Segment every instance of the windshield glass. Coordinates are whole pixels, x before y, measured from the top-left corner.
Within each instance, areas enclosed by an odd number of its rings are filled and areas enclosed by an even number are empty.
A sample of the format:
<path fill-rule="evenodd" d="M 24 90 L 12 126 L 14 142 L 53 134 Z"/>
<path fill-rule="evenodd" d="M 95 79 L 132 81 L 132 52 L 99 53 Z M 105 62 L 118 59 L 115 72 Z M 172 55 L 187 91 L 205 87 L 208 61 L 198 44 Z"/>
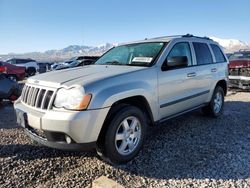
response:
<path fill-rule="evenodd" d="M 105 54 L 95 62 L 95 64 L 102 65 L 125 65 L 144 66 L 148 66 L 153 62 L 160 52 L 164 45 L 164 43 L 160 42 L 153 42 L 151 43 L 142 43 L 125 45 L 116 47 L 112 49 Z"/>

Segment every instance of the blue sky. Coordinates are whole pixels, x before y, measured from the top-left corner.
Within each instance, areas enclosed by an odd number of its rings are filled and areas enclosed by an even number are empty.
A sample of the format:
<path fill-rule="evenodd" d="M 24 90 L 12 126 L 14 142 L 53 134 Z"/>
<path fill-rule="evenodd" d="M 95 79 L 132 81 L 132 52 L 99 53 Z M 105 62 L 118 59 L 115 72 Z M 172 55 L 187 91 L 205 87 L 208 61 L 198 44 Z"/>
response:
<path fill-rule="evenodd" d="M 19 53 L 35 51 L 43 51 L 51 49 L 60 49 L 72 44 L 87 45 L 97 45 L 108 42 L 115 43 L 165 35 L 180 34 L 190 33 L 203 36 L 214 36 L 222 38 L 233 38 L 245 41 L 250 43 L 250 0 L 239 0 L 235 1 L 231 0 L 0 0 L 0 54 L 3 54 L 12 52 Z"/>

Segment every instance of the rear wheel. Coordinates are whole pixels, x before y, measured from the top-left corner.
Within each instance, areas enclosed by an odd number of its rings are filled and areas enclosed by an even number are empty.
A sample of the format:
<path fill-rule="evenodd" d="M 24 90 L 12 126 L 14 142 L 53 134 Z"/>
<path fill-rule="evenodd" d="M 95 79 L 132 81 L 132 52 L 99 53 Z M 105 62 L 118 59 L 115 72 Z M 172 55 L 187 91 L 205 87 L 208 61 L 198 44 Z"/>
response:
<path fill-rule="evenodd" d="M 32 67 L 28 67 L 26 71 L 26 72 L 28 76 L 32 76 L 36 74 L 36 68 Z"/>
<path fill-rule="evenodd" d="M 125 106 L 117 112 L 115 116 L 111 120 L 108 127 L 104 137 L 103 143 L 100 143 L 99 146 L 102 147 L 98 150 L 98 154 L 105 160 L 111 163 L 125 163 L 133 159 L 139 152 L 143 144 L 145 136 L 147 124 L 146 119 L 143 113 L 139 108 L 132 106 Z"/>
<path fill-rule="evenodd" d="M 213 116 L 211 117 L 216 117 L 220 116 L 223 112 L 224 106 L 224 90 L 219 86 L 217 86 L 214 91 L 212 98 L 209 104 L 208 105 L 208 106 L 202 108 L 203 113 L 206 115 Z"/>

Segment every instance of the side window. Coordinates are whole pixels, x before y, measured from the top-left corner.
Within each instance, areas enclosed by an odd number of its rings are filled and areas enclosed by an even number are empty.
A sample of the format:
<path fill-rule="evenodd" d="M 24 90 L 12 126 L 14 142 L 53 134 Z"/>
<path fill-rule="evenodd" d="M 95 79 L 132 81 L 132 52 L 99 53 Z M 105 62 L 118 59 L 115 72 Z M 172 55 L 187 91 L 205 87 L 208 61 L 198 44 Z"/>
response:
<path fill-rule="evenodd" d="M 16 60 L 14 59 L 7 61 L 8 63 L 12 64 L 16 64 Z"/>
<path fill-rule="evenodd" d="M 188 66 L 191 66 L 192 64 L 192 59 L 189 43 L 185 42 L 180 42 L 182 43 L 178 43 L 173 46 L 175 47 L 173 47 L 168 55 L 167 59 L 168 63 L 170 59 L 174 57 L 179 57 L 183 56 L 182 57 L 186 56 L 188 60 Z"/>
<path fill-rule="evenodd" d="M 198 65 L 202 65 L 209 64 L 213 63 L 212 56 L 208 46 L 206 43 L 195 43 L 197 42 L 193 43 L 194 48 L 196 56 L 197 64 Z"/>
<path fill-rule="evenodd" d="M 218 46 L 214 44 L 210 44 L 210 45 L 215 56 L 216 62 L 217 63 L 221 62 L 225 62 L 226 60 L 221 50 Z"/>
<path fill-rule="evenodd" d="M 29 62 L 29 60 L 21 59 L 17 60 L 17 63 L 15 64 L 24 64 Z"/>
<path fill-rule="evenodd" d="M 20 59 L 16 60 L 16 64 L 22 64 L 23 63 L 22 60 L 18 60 Z"/>

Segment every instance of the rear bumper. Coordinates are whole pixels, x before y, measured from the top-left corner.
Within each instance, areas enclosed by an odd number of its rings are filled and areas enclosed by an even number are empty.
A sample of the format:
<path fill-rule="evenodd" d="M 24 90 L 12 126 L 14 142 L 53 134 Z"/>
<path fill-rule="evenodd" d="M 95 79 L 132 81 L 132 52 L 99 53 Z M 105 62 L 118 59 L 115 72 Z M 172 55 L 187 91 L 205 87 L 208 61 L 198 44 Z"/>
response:
<path fill-rule="evenodd" d="M 243 89 L 248 89 L 246 90 L 250 89 L 250 77 L 242 76 L 229 76 L 229 87 L 233 87 Z"/>

